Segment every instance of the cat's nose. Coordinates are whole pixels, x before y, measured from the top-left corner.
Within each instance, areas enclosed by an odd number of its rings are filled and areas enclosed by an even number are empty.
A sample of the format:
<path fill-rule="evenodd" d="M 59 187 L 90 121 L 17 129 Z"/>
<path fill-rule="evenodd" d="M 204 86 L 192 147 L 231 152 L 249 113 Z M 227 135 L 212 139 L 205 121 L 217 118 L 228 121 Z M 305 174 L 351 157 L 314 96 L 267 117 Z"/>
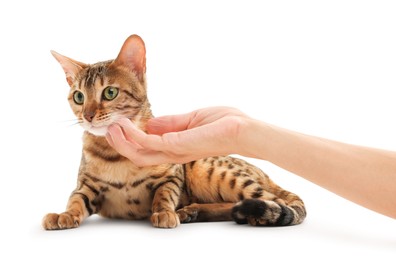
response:
<path fill-rule="evenodd" d="M 84 118 L 89 122 L 93 122 L 92 121 L 96 113 L 95 111 L 85 111 L 83 114 Z"/>

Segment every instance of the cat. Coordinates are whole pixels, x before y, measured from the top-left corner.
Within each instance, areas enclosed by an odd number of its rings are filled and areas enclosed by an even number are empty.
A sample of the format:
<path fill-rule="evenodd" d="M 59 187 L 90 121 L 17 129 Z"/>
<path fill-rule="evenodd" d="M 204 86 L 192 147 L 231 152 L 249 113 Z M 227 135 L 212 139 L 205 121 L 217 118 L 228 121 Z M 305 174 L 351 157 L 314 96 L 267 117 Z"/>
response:
<path fill-rule="evenodd" d="M 234 221 L 239 224 L 249 224 L 255 226 L 288 226 L 302 223 L 306 216 L 306 211 L 303 201 L 296 195 L 279 187 L 260 169 L 239 158 L 224 156 L 205 158 L 184 164 L 165 164 L 148 167 L 138 167 L 115 151 L 106 141 L 105 136 L 108 126 L 121 118 L 128 118 L 144 131 L 148 120 L 153 117 L 146 91 L 146 49 L 142 38 L 137 35 L 131 35 L 125 41 L 116 59 L 90 65 L 74 60 L 52 51 L 53 55 L 65 72 L 70 91 L 68 98 L 70 105 L 80 124 L 84 128 L 82 157 L 79 170 L 76 190 L 71 193 L 65 212 L 60 214 L 50 213 L 43 218 L 42 225 L 44 229 L 49 230 L 76 228 L 90 215 L 95 214 L 110 218 L 135 219 L 149 219 L 154 227 L 167 228 L 175 228 L 181 223 L 212 221 Z"/>

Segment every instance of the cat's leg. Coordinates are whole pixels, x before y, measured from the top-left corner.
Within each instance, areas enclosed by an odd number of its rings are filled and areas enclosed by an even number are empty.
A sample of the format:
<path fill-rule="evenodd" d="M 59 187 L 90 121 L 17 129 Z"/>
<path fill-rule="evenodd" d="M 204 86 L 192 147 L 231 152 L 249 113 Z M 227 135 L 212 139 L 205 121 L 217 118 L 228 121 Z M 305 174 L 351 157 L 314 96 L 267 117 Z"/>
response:
<path fill-rule="evenodd" d="M 42 224 L 43 228 L 47 230 L 54 230 L 75 228 L 79 226 L 85 218 L 97 212 L 100 207 L 101 202 L 101 196 L 99 196 L 99 192 L 92 187 L 82 186 L 81 188 L 74 191 L 71 195 L 68 202 L 67 207 L 65 212 L 59 214 L 55 213 L 50 213 L 46 215 L 43 219 Z"/>
<path fill-rule="evenodd" d="M 153 200 L 152 209 L 152 215 L 150 219 L 153 225 L 153 226 L 163 228 L 173 228 L 177 227 L 180 223 L 179 218 L 175 211 L 176 208 L 179 203 L 181 191 L 182 183 L 178 181 L 168 181 L 156 189 Z"/>
<path fill-rule="evenodd" d="M 236 203 L 215 203 L 203 204 L 193 203 L 178 210 L 177 213 L 179 217 L 181 223 L 201 222 L 222 221 L 228 221 L 232 220 L 232 210 Z"/>

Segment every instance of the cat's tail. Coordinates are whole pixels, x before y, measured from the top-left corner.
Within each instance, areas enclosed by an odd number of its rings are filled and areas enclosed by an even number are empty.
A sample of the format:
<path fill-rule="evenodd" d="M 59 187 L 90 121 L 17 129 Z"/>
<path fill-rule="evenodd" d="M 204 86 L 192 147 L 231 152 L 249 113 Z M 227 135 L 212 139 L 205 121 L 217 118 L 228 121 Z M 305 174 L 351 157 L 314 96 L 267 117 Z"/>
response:
<path fill-rule="evenodd" d="M 232 210 L 232 218 L 239 224 L 248 224 L 255 226 L 283 226 L 296 225 L 302 223 L 306 216 L 306 210 L 303 201 L 295 194 L 281 188 L 272 182 L 270 186 L 270 190 L 276 197 L 272 200 L 268 200 L 257 198 L 244 199 L 235 205 Z"/>

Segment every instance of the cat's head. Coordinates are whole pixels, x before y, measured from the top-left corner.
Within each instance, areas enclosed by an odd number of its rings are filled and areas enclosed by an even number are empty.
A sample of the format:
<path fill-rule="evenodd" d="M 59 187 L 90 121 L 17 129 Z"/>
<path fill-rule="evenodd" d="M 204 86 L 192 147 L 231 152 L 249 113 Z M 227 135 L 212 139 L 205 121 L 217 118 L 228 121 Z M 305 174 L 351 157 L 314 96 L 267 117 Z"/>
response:
<path fill-rule="evenodd" d="M 60 64 L 65 72 L 67 81 L 70 86 L 70 90 L 68 98 L 70 105 L 80 124 L 84 129 L 92 134 L 99 136 L 105 135 L 107 131 L 107 127 L 120 118 L 126 117 L 138 123 L 147 119 L 151 116 L 150 106 L 147 100 L 145 72 L 146 72 L 146 54 L 145 45 L 142 39 L 136 35 L 131 35 L 124 43 L 116 59 L 108 61 L 91 64 L 86 64 L 64 56 L 52 51 L 53 55 Z"/>

